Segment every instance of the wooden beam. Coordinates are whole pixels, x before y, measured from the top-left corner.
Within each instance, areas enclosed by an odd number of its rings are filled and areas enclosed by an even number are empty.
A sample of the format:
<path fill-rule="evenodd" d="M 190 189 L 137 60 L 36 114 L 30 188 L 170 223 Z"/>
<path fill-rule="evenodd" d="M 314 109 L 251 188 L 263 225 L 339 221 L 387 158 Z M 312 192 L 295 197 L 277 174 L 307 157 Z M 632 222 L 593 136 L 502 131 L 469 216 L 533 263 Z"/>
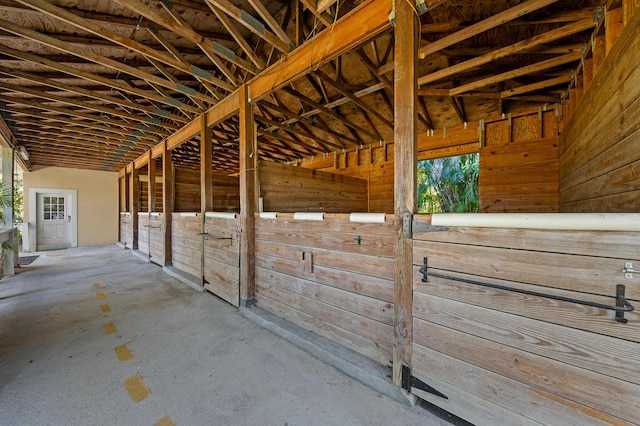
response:
<path fill-rule="evenodd" d="M 4 145 L 10 148 L 15 149 L 19 144 L 17 140 L 11 131 L 10 127 L 7 124 L 3 117 L 0 117 L 0 142 Z M 20 166 L 24 171 L 31 171 L 32 167 L 30 160 L 25 160 L 14 153 L 14 157 Z"/>
<path fill-rule="evenodd" d="M 133 230 L 133 238 L 132 249 L 137 251 L 138 247 L 138 212 L 140 212 L 141 202 L 140 189 L 139 170 L 135 168 L 135 166 L 132 162 L 131 167 L 131 187 L 130 191 L 131 197 L 130 203 L 131 209 L 132 222 Z"/>
<path fill-rule="evenodd" d="M 167 129 L 168 130 L 175 130 L 179 128 L 176 125 L 164 122 L 159 122 L 158 119 L 150 119 L 150 117 L 125 112 L 112 108 L 93 103 L 79 101 L 71 97 L 59 96 L 47 91 L 43 91 L 27 87 L 23 85 L 14 85 L 0 81 L 0 89 L 4 89 L 18 93 L 23 93 L 32 95 L 44 99 L 98 112 L 102 117 L 105 114 L 122 119 L 127 120 L 134 121 Z"/>
<path fill-rule="evenodd" d="M 205 120 L 201 120 L 200 141 L 200 174 L 201 196 L 201 211 L 203 214 L 213 209 L 213 182 L 212 167 L 213 157 L 212 132 Z"/>
<path fill-rule="evenodd" d="M 463 93 L 522 76 L 542 71 L 579 60 L 581 56 L 580 53 L 573 53 L 564 55 L 503 73 L 482 79 L 451 89 L 450 90 L 450 94 L 454 96 Z"/>
<path fill-rule="evenodd" d="M 535 83 L 530 84 L 507 90 L 503 90 L 500 94 L 501 99 L 509 98 L 510 97 L 539 90 L 546 88 L 552 87 L 570 82 L 573 78 L 570 73 L 566 75 L 548 79 Z"/>
<path fill-rule="evenodd" d="M 394 205 L 396 246 L 395 251 L 394 308 L 393 382 L 400 387 L 402 380 L 402 366 L 411 367 L 412 343 L 413 246 L 411 233 L 403 224 L 405 215 L 411 217 L 416 212 L 417 200 L 417 86 L 417 58 L 419 38 L 418 23 L 412 5 L 405 0 L 393 0 L 396 20 L 395 36 L 394 113 L 395 120 L 394 139 L 395 144 L 394 163 Z"/>
<path fill-rule="evenodd" d="M 420 48 L 419 53 L 420 57 L 422 58 L 439 51 L 454 44 L 461 42 L 481 33 L 515 19 L 556 2 L 558 0 L 530 0 L 494 15 L 478 23 L 465 28 L 453 34 L 441 38 Z"/>
<path fill-rule="evenodd" d="M 595 27 L 597 23 L 591 19 L 587 19 L 570 24 L 554 30 L 549 31 L 526 40 L 518 42 L 483 55 L 435 72 L 426 75 L 419 78 L 418 82 L 420 86 L 475 68 L 479 67 L 487 63 L 521 52 L 534 48 L 543 44 L 551 42 L 591 28 Z"/>
<path fill-rule="evenodd" d="M 169 111 L 156 108 L 129 101 L 125 98 L 121 98 L 97 93 L 95 90 L 89 90 L 78 86 L 74 86 L 62 83 L 53 79 L 44 78 L 34 74 L 4 67 L 0 67 L 0 73 L 15 77 L 29 80 L 46 86 L 55 88 L 72 93 L 84 96 L 97 100 L 106 102 L 126 108 L 142 112 L 151 115 L 155 115 L 159 117 L 166 117 L 175 122 L 184 124 L 188 122 L 184 117 L 174 114 Z"/>
<path fill-rule="evenodd" d="M 366 113 L 374 116 L 381 122 L 389 128 L 392 129 L 394 128 L 393 123 L 389 120 L 376 111 L 357 97 L 352 93 L 345 89 L 343 85 L 340 84 L 332 79 L 328 75 L 317 69 L 314 73 L 340 93 L 343 96 L 349 99 L 353 103 L 355 104 Z"/>
<path fill-rule="evenodd" d="M 156 199 L 156 184 L 155 186 L 156 178 L 156 163 L 152 156 L 152 152 L 150 149 L 148 152 L 148 213 L 157 212 Z"/>
<path fill-rule="evenodd" d="M 240 251 L 241 255 L 240 264 L 240 291 L 241 305 L 251 304 L 255 298 L 255 220 L 254 216 L 258 211 L 259 184 L 258 179 L 258 150 L 256 136 L 254 130 L 253 107 L 250 101 L 249 85 L 242 85 L 239 90 L 240 109 L 239 113 L 240 127 L 240 218 L 242 233 Z"/>
<path fill-rule="evenodd" d="M 174 107 L 178 104 L 178 108 L 187 110 L 193 113 L 198 113 L 198 109 L 189 105 L 185 104 L 180 100 L 169 96 L 160 96 L 150 91 L 136 88 L 122 82 L 95 74 L 83 71 L 67 65 L 39 56 L 0 45 L 0 52 L 12 57 L 48 67 L 55 70 L 84 80 L 91 81 L 103 86 L 108 87 L 153 101 Z"/>
<path fill-rule="evenodd" d="M 105 26 L 80 17 L 72 13 L 51 4 L 44 0 L 15 0 L 20 3 L 29 6 L 47 15 L 58 19 L 75 26 L 83 30 L 104 38 L 124 47 L 130 49 L 143 55 L 154 59 L 195 77 L 201 77 L 199 73 L 194 72 L 193 67 L 188 66 L 172 57 L 131 39 L 111 30 Z M 212 84 L 229 91 L 233 91 L 236 87 L 221 79 L 211 76 L 207 79 Z"/>
<path fill-rule="evenodd" d="M 315 1 L 311 0 L 299 0 L 319 21 L 327 27 L 330 27 L 332 24 L 332 17 L 326 13 L 321 12 L 323 11 L 318 10 L 316 6 Z"/>
<path fill-rule="evenodd" d="M 250 4 L 278 37 L 282 42 L 289 46 L 289 50 L 294 46 L 292 42 L 286 33 L 286 32 L 274 18 L 264 5 L 261 0 L 247 0 Z"/>
<path fill-rule="evenodd" d="M 204 53 L 226 78 L 230 81 L 234 88 L 237 86 L 236 76 L 234 74 L 214 51 L 213 46 L 206 45 L 202 39 L 197 44 L 198 48 Z M 191 32 L 195 32 L 191 25 L 187 23 L 173 6 L 171 3 L 167 2 L 160 2 L 164 8 L 171 16 L 177 25 L 187 31 Z M 227 56 L 227 60 L 233 59 L 236 60 L 235 54 Z M 238 64 L 242 63 L 246 66 L 251 66 L 240 62 Z"/>
<path fill-rule="evenodd" d="M 292 53 L 281 59 L 259 75 L 250 82 L 252 100 L 259 100 L 276 90 L 288 84 L 308 72 L 309 69 L 315 69 L 363 43 L 374 38 L 390 28 L 389 15 L 391 11 L 391 0 L 368 0 L 357 7 L 344 16 L 330 28 L 323 31 L 315 37 L 313 43 L 305 43 Z M 363 21 L 362 16 L 368 17 Z"/>
<path fill-rule="evenodd" d="M 162 144 L 163 149 L 162 166 L 163 192 L 163 206 L 164 220 L 163 225 L 164 247 L 164 261 L 165 265 L 171 265 L 172 257 L 172 213 L 174 209 L 175 197 L 175 172 L 170 150 L 167 149 L 166 143 Z"/>
<path fill-rule="evenodd" d="M 245 53 L 250 60 L 255 64 L 257 68 L 261 70 L 265 68 L 266 64 L 262 58 L 257 54 L 245 39 L 241 32 L 237 29 L 226 14 L 211 3 L 207 3 L 207 4 L 219 20 Z"/>
<path fill-rule="evenodd" d="M 217 7 L 250 31 L 265 41 L 279 50 L 283 53 L 287 53 L 290 49 L 290 45 L 284 42 L 276 35 L 265 29 L 263 24 L 251 15 L 233 4 L 227 0 L 205 0 L 205 1 Z"/>
<path fill-rule="evenodd" d="M 141 79 L 150 83 L 154 83 L 172 90 L 192 95 L 212 104 L 217 103 L 216 99 L 207 96 L 198 92 L 191 88 L 178 84 L 141 70 L 137 68 L 103 56 L 87 50 L 84 50 L 33 30 L 22 27 L 6 20 L 0 19 L 0 28 L 12 33 L 42 44 L 90 61 L 116 70 L 121 72 Z M 233 90 L 233 87 L 226 83 L 228 90 Z"/>

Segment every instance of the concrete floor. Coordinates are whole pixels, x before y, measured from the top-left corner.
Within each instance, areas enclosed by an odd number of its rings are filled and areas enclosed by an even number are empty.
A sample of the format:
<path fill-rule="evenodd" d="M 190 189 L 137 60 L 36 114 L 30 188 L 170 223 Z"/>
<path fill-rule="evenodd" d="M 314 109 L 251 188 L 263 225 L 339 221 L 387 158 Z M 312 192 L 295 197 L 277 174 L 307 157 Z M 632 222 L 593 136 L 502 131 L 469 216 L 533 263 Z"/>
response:
<path fill-rule="evenodd" d="M 289 425 L 448 425 L 422 408 L 404 405 L 379 394 L 239 315 L 237 310 L 208 293 L 200 293 L 164 273 L 159 267 L 144 263 L 116 246 L 44 252 L 30 265 L 19 269 L 18 274 L 0 280 L 0 425 Z"/>

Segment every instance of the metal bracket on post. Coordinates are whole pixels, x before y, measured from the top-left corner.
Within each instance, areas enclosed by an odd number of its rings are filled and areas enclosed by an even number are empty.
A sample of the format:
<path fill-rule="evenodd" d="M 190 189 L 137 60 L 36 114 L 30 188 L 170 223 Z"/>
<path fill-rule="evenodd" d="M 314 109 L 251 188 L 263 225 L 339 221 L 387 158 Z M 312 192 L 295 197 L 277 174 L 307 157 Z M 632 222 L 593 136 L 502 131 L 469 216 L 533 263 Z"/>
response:
<path fill-rule="evenodd" d="M 403 223 L 403 233 L 402 233 L 404 238 L 412 238 L 412 221 L 413 215 L 410 213 L 405 213 L 402 215 Z"/>
<path fill-rule="evenodd" d="M 631 306 L 628 302 L 625 297 L 625 286 L 620 284 L 616 285 L 616 307 L 625 308 Z M 624 318 L 625 311 L 621 310 L 617 310 L 615 316 L 616 314 L 616 321 L 620 323 L 626 324 L 628 321 L 628 319 Z"/>
<path fill-rule="evenodd" d="M 439 391 L 417 378 L 411 375 L 411 371 L 410 367 L 403 365 L 402 368 L 402 373 L 401 382 L 402 388 L 409 392 L 414 388 L 424 391 L 445 399 L 448 399 L 448 397 Z"/>

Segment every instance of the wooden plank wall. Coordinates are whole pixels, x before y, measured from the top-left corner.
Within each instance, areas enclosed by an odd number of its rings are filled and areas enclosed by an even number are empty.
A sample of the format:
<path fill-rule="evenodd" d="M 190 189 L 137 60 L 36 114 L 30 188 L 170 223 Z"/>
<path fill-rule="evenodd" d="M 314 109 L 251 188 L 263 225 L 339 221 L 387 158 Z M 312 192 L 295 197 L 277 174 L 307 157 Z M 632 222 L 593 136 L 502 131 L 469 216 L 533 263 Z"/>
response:
<path fill-rule="evenodd" d="M 124 243 L 125 247 L 129 248 L 133 248 L 133 221 L 130 213 L 126 212 L 120 212 L 120 242 Z"/>
<path fill-rule="evenodd" d="M 261 219 L 256 214 L 256 301 L 259 306 L 306 329 L 313 331 L 384 365 L 390 365 L 392 358 L 393 333 L 392 324 L 393 313 L 394 233 L 392 215 L 387 215 L 385 223 L 351 223 L 347 214 L 325 214 L 324 221 L 295 221 L 292 214 L 279 214 L 277 219 Z"/>
<path fill-rule="evenodd" d="M 202 218 L 200 213 L 189 214 L 175 213 L 172 213 L 172 232 L 171 245 L 172 266 L 197 278 L 202 279 L 202 265 L 203 237 L 201 234 L 203 225 Z"/>
<path fill-rule="evenodd" d="M 240 300 L 239 286 L 240 272 L 240 218 L 233 219 L 205 217 L 205 228 L 204 255 L 204 273 L 205 283 L 203 287 L 238 308 Z M 227 240 L 222 238 L 232 238 Z"/>
<path fill-rule="evenodd" d="M 184 169 L 175 169 L 175 212 L 192 212 L 201 210 L 200 203 L 200 172 L 196 170 Z M 239 180 L 237 176 L 230 176 L 225 174 L 213 173 L 213 211 L 239 211 Z"/>
<path fill-rule="evenodd" d="M 200 202 L 200 193 L 201 189 L 200 180 L 200 173 L 198 170 L 194 170 L 179 168 L 175 168 L 175 197 L 174 212 L 197 212 L 201 211 Z"/>
<path fill-rule="evenodd" d="M 640 10 L 636 9 L 591 82 L 566 125 L 560 141 L 560 210 L 564 212 L 640 212 L 640 149 L 640 69 Z"/>
<path fill-rule="evenodd" d="M 289 212 L 367 212 L 367 181 L 343 175 L 313 170 L 306 168 L 268 162 L 260 162 L 260 195 L 263 199 L 264 211 Z"/>
<path fill-rule="evenodd" d="M 448 400 L 416 390 L 419 396 L 475 424 L 509 425 L 522 424 L 640 424 L 640 315 L 638 311 L 626 314 L 629 324 L 616 323 L 612 311 L 498 289 L 488 288 L 429 275 L 428 282 L 423 282 L 419 268 L 427 256 L 430 273 L 614 305 L 616 284 L 626 284 L 626 295 L 634 305 L 640 306 L 639 274 L 626 280 L 622 271 L 626 261 L 640 262 L 639 232 L 588 232 L 458 227 L 442 232 L 416 233 L 414 244 L 414 321 L 413 374 L 446 395 Z"/>
<path fill-rule="evenodd" d="M 141 188 L 140 195 L 140 212 L 148 212 L 148 193 L 149 195 L 148 186 L 148 179 L 140 179 Z M 156 183 L 156 212 L 162 212 L 163 205 L 162 198 L 163 189 L 161 181 L 162 177 L 158 177 Z"/>
<path fill-rule="evenodd" d="M 559 112 L 554 105 L 547 109 L 526 112 L 513 116 L 495 117 L 481 121 L 475 121 L 418 135 L 418 160 L 424 160 L 480 152 L 481 148 L 487 158 L 483 164 L 481 154 L 480 188 L 482 211 L 541 211 L 550 212 L 558 210 L 557 182 L 558 178 L 557 142 L 560 126 Z M 365 179 L 369 184 L 369 211 L 393 213 L 393 169 L 394 143 L 383 143 L 302 161 L 300 166 Z M 501 156 L 508 160 L 520 155 L 519 163 L 527 158 L 527 150 L 536 151 L 542 148 L 537 154 L 547 154 L 545 160 L 519 165 L 528 167 L 529 173 L 519 174 L 508 166 L 496 168 L 496 160 Z M 496 182 L 502 183 L 504 178 L 511 179 L 510 185 L 497 186 Z M 531 201 L 521 195 L 529 193 Z M 497 193 L 505 196 L 498 198 Z M 529 192 L 523 193 L 522 188 Z"/>
<path fill-rule="evenodd" d="M 483 147 L 480 152 L 479 195 L 479 211 L 487 213 L 540 212 L 558 212 L 558 137 L 552 137 L 544 139 L 532 140 Z"/>
<path fill-rule="evenodd" d="M 138 212 L 138 251 L 143 252 L 141 253 L 149 254 L 149 236 L 150 238 L 149 230 L 149 212 Z"/>
<path fill-rule="evenodd" d="M 151 213 L 149 220 L 149 250 L 150 260 L 155 263 L 164 266 L 164 234 L 163 230 L 164 220 L 164 213 Z"/>

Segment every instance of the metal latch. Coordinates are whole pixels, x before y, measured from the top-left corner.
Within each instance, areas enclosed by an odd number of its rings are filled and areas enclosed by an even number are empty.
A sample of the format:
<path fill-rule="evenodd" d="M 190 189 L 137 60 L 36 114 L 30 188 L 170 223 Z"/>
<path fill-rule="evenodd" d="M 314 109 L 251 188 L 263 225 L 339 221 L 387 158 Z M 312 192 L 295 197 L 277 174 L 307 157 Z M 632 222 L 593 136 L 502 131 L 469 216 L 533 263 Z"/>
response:
<path fill-rule="evenodd" d="M 634 270 L 633 265 L 631 262 L 626 262 L 624 268 L 623 267 L 623 271 L 625 274 L 625 278 L 629 279 L 633 278 L 633 273 L 640 273 L 640 271 L 638 270 Z"/>

